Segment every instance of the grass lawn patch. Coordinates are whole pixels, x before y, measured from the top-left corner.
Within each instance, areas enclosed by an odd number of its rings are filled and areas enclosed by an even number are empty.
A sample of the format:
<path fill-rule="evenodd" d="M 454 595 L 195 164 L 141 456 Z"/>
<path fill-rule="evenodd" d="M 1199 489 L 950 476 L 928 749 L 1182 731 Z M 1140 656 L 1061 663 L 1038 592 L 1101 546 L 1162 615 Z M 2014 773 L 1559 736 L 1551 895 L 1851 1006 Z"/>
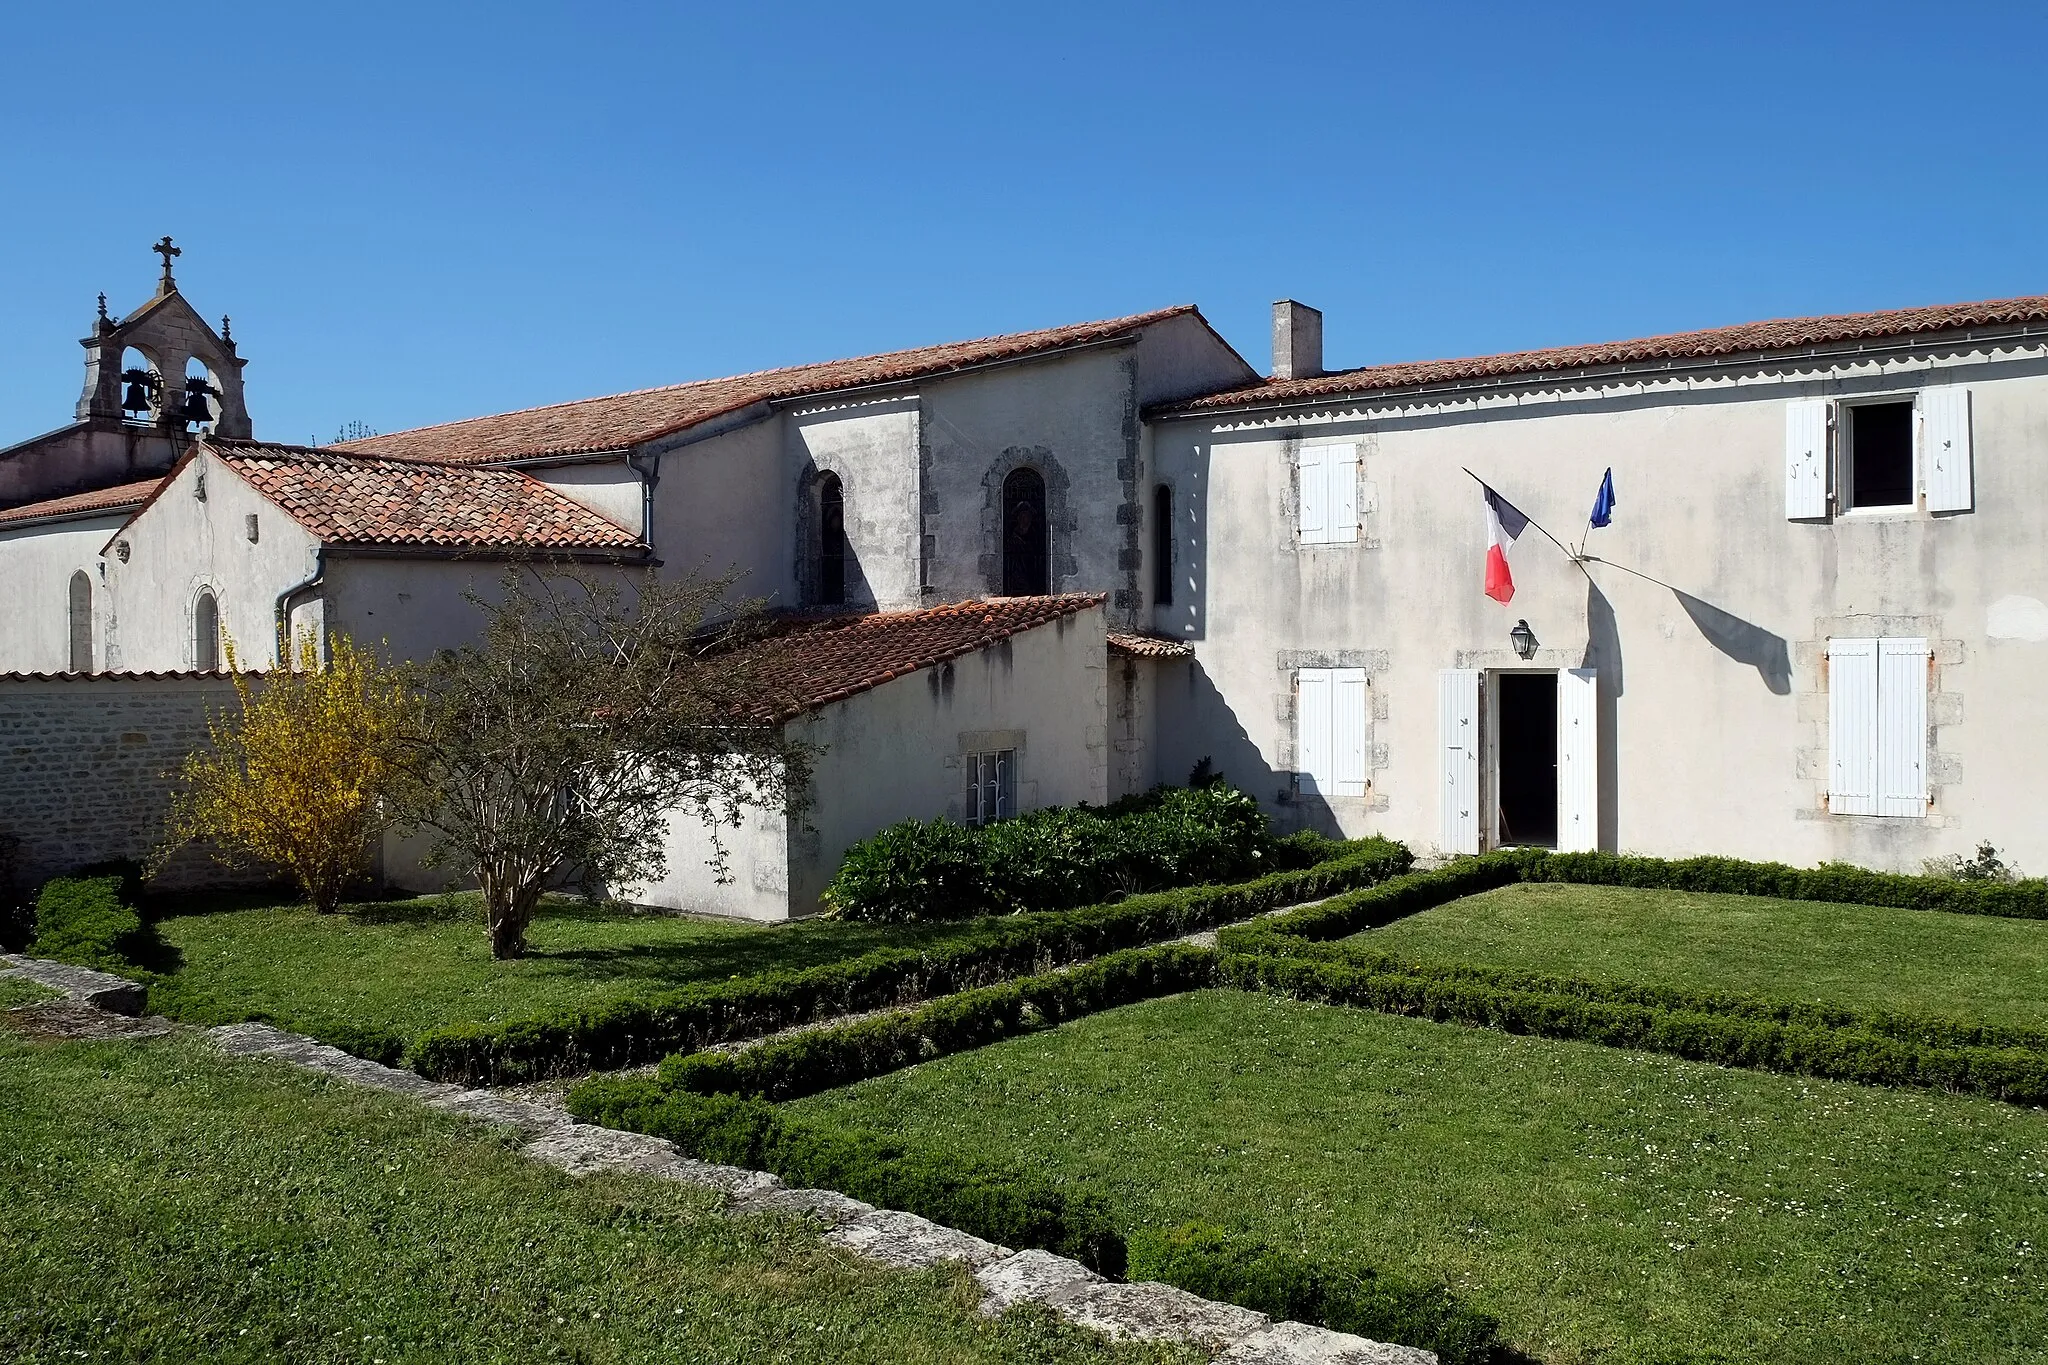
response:
<path fill-rule="evenodd" d="M 43 1003 L 60 998 L 62 993 L 43 986 L 25 977 L 0 977 L 0 1010 L 16 1008 Z"/>
<path fill-rule="evenodd" d="M 1158 1227 L 1192 1219 L 1228 1224 L 1312 1254 L 1351 1258 L 1444 1283 L 1474 1307 L 1500 1316 L 1506 1338 L 1550 1365 L 1941 1359 L 2048 1361 L 2048 1288 L 2036 1264 L 2048 1239 L 2048 1114 L 1981 1100 L 1729 1070 L 1658 1056 L 1483 1031 L 1230 991 L 1205 991 L 1127 1007 L 789 1104 L 794 1114 L 891 1132 L 905 1142 L 967 1152 L 1105 1193 L 1137 1222 Z"/>
<path fill-rule="evenodd" d="M 355 906 L 347 914 L 319 915 L 302 906 L 269 906 L 173 916 L 156 925 L 178 960 L 175 972 L 151 992 L 151 1009 L 203 1023 L 262 1018 L 321 1037 L 355 1029 L 378 1029 L 406 1037 L 439 1025 L 485 1023 L 662 994 L 682 985 L 843 960 L 877 948 L 939 943 L 967 931 L 963 925 L 881 925 L 826 921 L 754 925 L 633 912 L 568 900 L 551 900 L 537 916 L 528 935 L 529 956 L 504 963 L 493 958 L 474 894 Z"/>
<path fill-rule="evenodd" d="M 1778 1000 L 1939 1016 L 1995 1025 L 2048 1026 L 2048 923 L 1808 901 L 1604 886 L 1524 882 L 1459 899 L 1354 937 L 1350 942 L 1418 964 L 1455 962 L 1694 990 L 1738 991 Z"/>
<path fill-rule="evenodd" d="M 572 1179 L 525 1161 L 490 1131 L 275 1066 L 223 1058 L 189 1037 L 144 1044 L 33 1044 L 0 1038 L 0 1338 L 11 1361 L 389 1362 L 767 1360 L 794 1362 L 1094 1362 L 1180 1359 L 1167 1351 L 1119 1348 L 1027 1312 L 991 1324 L 974 1313 L 978 1295 L 964 1271 L 888 1274 L 828 1248 L 802 1223 L 714 1216 L 710 1194 L 674 1183 L 624 1178 Z"/>

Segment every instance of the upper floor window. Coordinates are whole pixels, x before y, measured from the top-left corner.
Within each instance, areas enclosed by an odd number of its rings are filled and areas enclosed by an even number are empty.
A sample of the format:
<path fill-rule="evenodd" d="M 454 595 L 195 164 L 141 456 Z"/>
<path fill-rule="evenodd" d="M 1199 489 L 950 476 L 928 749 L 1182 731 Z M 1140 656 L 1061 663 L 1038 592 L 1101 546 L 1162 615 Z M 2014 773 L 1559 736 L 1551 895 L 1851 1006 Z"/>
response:
<path fill-rule="evenodd" d="M 69 671 L 76 673 L 89 673 L 93 671 L 93 590 L 90 576 L 81 569 L 72 575 L 68 587 L 68 606 Z"/>
<path fill-rule="evenodd" d="M 1832 514 L 1868 510 L 1913 510 L 1924 496 L 1926 510 L 1935 513 L 1965 512 L 1974 507 L 1970 391 L 1964 386 L 1932 386 L 1911 397 L 1897 396 L 1867 401 L 1796 400 L 1787 404 L 1785 434 L 1786 518 L 1794 520 L 1825 520 Z"/>
<path fill-rule="evenodd" d="M 204 672 L 216 671 L 220 668 L 221 652 L 220 622 L 216 597 L 210 588 L 202 588 L 196 598 L 193 607 L 193 647 L 194 669 Z"/>
<path fill-rule="evenodd" d="M 1298 455 L 1298 536 L 1301 544 L 1327 544 L 1354 543 L 1358 538 L 1357 496 L 1357 449 L 1354 444 L 1302 445 Z"/>
<path fill-rule="evenodd" d="M 821 482 L 819 497 L 819 516 L 818 601 L 827 605 L 840 605 L 846 601 L 846 546 L 843 485 L 838 475 L 827 473 Z"/>
<path fill-rule="evenodd" d="M 1035 469 L 1018 468 L 1007 476 L 1003 485 L 1003 593 L 1007 596 L 1033 596 L 1049 594 L 1049 552 L 1046 510 L 1046 489 L 1043 477 Z"/>
<path fill-rule="evenodd" d="M 1153 514 L 1154 603 L 1163 606 L 1172 605 L 1174 576 L 1173 494 L 1169 486 L 1162 484 L 1155 488 Z"/>

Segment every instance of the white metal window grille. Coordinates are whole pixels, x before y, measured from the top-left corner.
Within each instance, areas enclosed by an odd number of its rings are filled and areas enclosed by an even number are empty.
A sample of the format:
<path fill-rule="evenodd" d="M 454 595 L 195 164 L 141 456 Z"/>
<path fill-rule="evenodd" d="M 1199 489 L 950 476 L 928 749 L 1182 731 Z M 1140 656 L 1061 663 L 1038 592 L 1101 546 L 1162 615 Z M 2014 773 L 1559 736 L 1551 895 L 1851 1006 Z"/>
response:
<path fill-rule="evenodd" d="M 1911 817 L 1926 814 L 1928 642 L 1921 638 L 1837 638 L 1829 641 L 1829 810 L 1836 814 Z"/>
<path fill-rule="evenodd" d="M 1009 818 L 1015 814 L 1016 771 L 1016 750 L 1007 749 L 966 755 L 963 762 L 967 783 L 964 806 L 967 825 L 978 826 Z"/>

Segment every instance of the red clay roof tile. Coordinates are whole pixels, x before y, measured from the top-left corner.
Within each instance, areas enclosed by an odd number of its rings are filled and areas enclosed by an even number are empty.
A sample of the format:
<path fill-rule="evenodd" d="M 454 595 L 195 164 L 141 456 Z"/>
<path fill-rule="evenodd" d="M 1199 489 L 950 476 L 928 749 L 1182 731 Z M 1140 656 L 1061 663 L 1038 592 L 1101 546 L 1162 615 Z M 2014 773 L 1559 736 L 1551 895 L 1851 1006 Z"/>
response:
<path fill-rule="evenodd" d="M 98 512 L 116 512 L 142 505 L 163 481 L 163 475 L 154 478 L 28 504 L 0 511 L 0 525 L 51 517 L 82 515 Z"/>
<path fill-rule="evenodd" d="M 918 610 L 820 618 L 785 618 L 777 634 L 744 647 L 764 701 L 758 719 L 780 722 L 892 680 L 987 647 L 1019 633 L 1103 605 L 1104 594 L 1066 594 L 1049 596 L 981 599 Z"/>
<path fill-rule="evenodd" d="M 329 544 L 473 548 L 527 547 L 562 550 L 643 551 L 637 536 L 528 475 L 514 470 L 453 467 L 335 453 L 335 449 L 210 440 L 205 447 L 316 537 Z"/>
<path fill-rule="evenodd" d="M 1967 329 L 2048 321 L 2048 295 L 1847 315 L 1783 319 L 1624 341 L 1445 360 L 1394 363 L 1336 372 L 1308 379 L 1274 380 L 1159 408 L 1161 414 L 1203 412 L 1236 407 L 1467 380 L 1562 371 L 1662 360 L 1695 359 L 1793 350 L 1827 344 Z"/>
<path fill-rule="evenodd" d="M 1114 338 L 1159 321 L 1197 312 L 1192 304 L 1113 319 L 694 382 L 570 402 L 365 438 L 330 448 L 359 454 L 461 464 L 623 449 L 759 403 L 876 384 L 899 382 Z"/>
<path fill-rule="evenodd" d="M 1106 636 L 1110 652 L 1138 657 L 1159 658 L 1192 658 L 1195 651 L 1189 642 L 1175 638 L 1146 632 L 1111 632 Z"/>

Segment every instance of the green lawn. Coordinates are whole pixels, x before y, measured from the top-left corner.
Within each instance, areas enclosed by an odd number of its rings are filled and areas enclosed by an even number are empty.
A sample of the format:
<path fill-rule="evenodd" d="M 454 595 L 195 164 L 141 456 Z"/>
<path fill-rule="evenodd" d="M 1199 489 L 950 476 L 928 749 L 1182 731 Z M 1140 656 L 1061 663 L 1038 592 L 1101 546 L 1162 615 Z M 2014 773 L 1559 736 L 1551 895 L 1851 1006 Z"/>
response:
<path fill-rule="evenodd" d="M 1518 884 L 1452 902 L 1350 940 L 1402 958 L 1427 962 L 1453 961 L 1668 986 L 1743 991 L 1776 999 L 1893 1010 L 2009 1025 L 2048 1026 L 2048 922 L 1727 895 L 1557 884 Z"/>
<path fill-rule="evenodd" d="M 1973 1099 L 1805 1080 L 1226 991 L 1209 991 L 1127 1007 L 795 1103 L 794 1108 L 1036 1169 L 1104 1191 L 1141 1224 L 1199 1218 L 1260 1230 L 1286 1244 L 1439 1278 L 1500 1319 L 1511 1342 L 1551 1365 L 1683 1362 L 2048 1361 L 2048 1286 L 2037 1263 L 2048 1246 L 2048 1114 Z"/>
<path fill-rule="evenodd" d="M 61 993 L 42 986 L 24 977 L 0 977 L 0 1010 L 16 1008 L 41 1003 L 60 998 Z"/>
<path fill-rule="evenodd" d="M 320 915 L 302 907 L 260 907 L 178 915 L 161 920 L 156 928 L 170 947 L 175 970 L 166 986 L 152 991 L 151 1006 L 175 1017 L 216 1022 L 260 1016 L 317 1035 L 338 1025 L 414 1034 L 430 1026 L 520 1018 L 563 1007 L 597 1006 L 622 998 L 660 993 L 682 984 L 840 960 L 880 947 L 933 943 L 965 932 L 966 925 L 885 925 L 830 921 L 761 926 L 626 912 L 567 900 L 548 902 L 530 929 L 528 957 L 507 963 L 493 960 L 474 896 L 452 896 L 356 907 L 346 914 Z"/>
<path fill-rule="evenodd" d="M 647 1361 L 1095 1362 L 1173 1359 L 1164 1352 L 1118 1349 L 1029 1313 L 986 1323 L 964 1271 L 888 1274 L 828 1248 L 802 1223 L 715 1217 L 709 1194 L 673 1183 L 624 1178 L 576 1181 L 521 1159 L 491 1131 L 430 1113 L 407 1101 L 333 1085 L 272 1064 L 225 1059 L 190 1037 L 143 1044 L 29 1044 L 0 1034 L 0 1354 L 10 1361 L 408 1362 Z"/>

